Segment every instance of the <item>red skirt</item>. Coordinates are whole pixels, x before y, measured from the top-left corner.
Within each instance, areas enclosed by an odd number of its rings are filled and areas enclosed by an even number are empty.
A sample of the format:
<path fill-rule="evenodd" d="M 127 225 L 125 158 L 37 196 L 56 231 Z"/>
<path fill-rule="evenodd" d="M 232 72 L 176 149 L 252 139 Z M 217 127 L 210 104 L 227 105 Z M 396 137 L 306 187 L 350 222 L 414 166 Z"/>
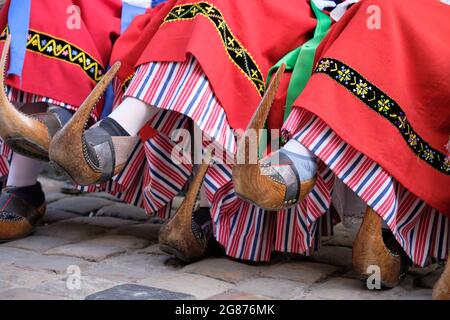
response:
<path fill-rule="evenodd" d="M 120 61 L 125 65 L 119 73 L 120 82 L 125 83 L 131 78 L 137 66 L 153 61 L 166 62 L 184 62 L 190 54 L 197 59 L 210 82 L 217 97 L 224 109 L 231 127 L 235 129 L 245 129 L 261 99 L 265 89 L 265 81 L 269 69 L 287 53 L 301 45 L 312 37 L 316 25 L 316 21 L 308 0 L 288 0 L 278 3 L 271 1 L 224 1 L 214 0 L 207 2 L 182 0 L 178 1 L 172 0 L 153 10 L 148 10 L 147 15 L 138 17 L 116 44 L 112 56 L 112 62 Z M 278 105 L 275 112 L 283 114 L 282 105 Z M 283 124 L 277 123 L 278 129 Z"/>
<path fill-rule="evenodd" d="M 76 110 L 92 90 L 103 75 L 108 65 L 113 43 L 119 37 L 121 22 L 121 0 L 40 0 L 31 2 L 30 27 L 22 77 L 11 76 L 6 79 L 8 97 L 11 101 L 19 104 L 41 102 L 49 103 L 72 110 Z M 0 177 L 8 174 L 11 151 L 0 138 Z M 10 1 L 7 0 L 0 13 L 0 50 L 3 50 L 3 44 L 7 34 L 8 13 Z M 78 6 L 81 14 L 79 29 L 68 29 L 67 22 L 73 13 L 67 13 L 70 6 Z M 94 109 L 93 118 L 96 119 L 101 115 L 103 104 L 101 100 Z"/>
<path fill-rule="evenodd" d="M 26 54 L 21 78 L 13 76 L 6 79 L 6 84 L 15 90 L 15 94 L 11 96 L 14 100 L 31 101 L 36 101 L 36 97 L 45 97 L 75 107 L 81 104 L 104 74 L 107 68 L 113 44 L 120 34 L 122 5 L 120 0 L 41 0 L 31 1 L 30 24 Z M 8 0 L 0 13 L 0 50 L 4 49 L 3 44 L 7 34 L 8 12 L 10 1 Z M 72 6 L 80 8 L 79 26 L 75 23 L 69 29 L 68 20 L 76 22 L 77 18 L 72 11 L 67 10 Z M 100 116 L 102 103 L 99 103 L 95 111 L 95 116 Z M 23 98 L 18 92 L 27 94 L 27 98 Z"/>

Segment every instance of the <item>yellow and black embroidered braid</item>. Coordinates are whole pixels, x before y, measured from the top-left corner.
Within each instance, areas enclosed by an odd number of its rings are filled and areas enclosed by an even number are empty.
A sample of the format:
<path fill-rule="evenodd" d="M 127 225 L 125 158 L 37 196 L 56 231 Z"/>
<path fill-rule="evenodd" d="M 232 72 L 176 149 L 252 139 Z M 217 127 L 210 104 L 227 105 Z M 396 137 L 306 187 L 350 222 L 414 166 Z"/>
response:
<path fill-rule="evenodd" d="M 47 34 L 32 30 L 29 30 L 27 45 L 27 50 L 34 52 L 79 66 L 89 78 L 95 82 L 99 82 L 105 73 L 105 68 L 91 56 L 76 46 L 62 39 L 57 38 Z M 6 40 L 8 33 L 8 28 L 6 27 L 0 36 L 0 40 Z"/>
<path fill-rule="evenodd" d="M 133 79 L 136 73 L 134 71 L 134 73 L 127 77 L 124 81 L 122 85 L 122 92 L 125 93 L 131 83 L 131 82 Z"/>
<path fill-rule="evenodd" d="M 435 149 L 415 132 L 410 123 L 405 113 L 395 101 L 356 71 L 344 63 L 336 59 L 328 58 L 322 58 L 318 63 L 314 73 L 321 73 L 326 75 L 344 87 L 370 108 L 386 119 L 396 127 L 412 151 L 421 159 L 426 162 L 434 168 L 445 174 L 450 175 L 450 157 Z"/>
<path fill-rule="evenodd" d="M 218 31 L 226 51 L 229 57 L 234 63 L 254 85 L 260 95 L 263 95 L 265 88 L 265 81 L 262 72 L 251 55 L 244 47 L 234 35 L 227 24 L 223 15 L 219 9 L 213 5 L 206 2 L 200 2 L 192 4 L 186 4 L 175 6 L 166 17 L 163 24 L 178 21 L 195 19 L 199 15 L 206 17 L 210 20 Z"/>

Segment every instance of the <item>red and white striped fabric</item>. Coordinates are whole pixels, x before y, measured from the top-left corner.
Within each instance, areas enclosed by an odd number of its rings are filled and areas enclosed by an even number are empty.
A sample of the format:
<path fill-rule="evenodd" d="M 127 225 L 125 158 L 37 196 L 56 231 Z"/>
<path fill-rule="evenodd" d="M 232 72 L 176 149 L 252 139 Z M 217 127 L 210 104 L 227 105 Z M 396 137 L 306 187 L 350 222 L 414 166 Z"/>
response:
<path fill-rule="evenodd" d="M 366 201 L 377 210 L 390 227 L 399 242 L 417 265 L 424 265 L 432 258 L 445 259 L 447 255 L 450 223 L 446 218 L 406 190 L 388 175 L 375 163 L 346 144 L 319 119 L 299 109 L 294 109 L 284 128 L 321 158 L 319 165 L 317 185 L 306 199 L 295 208 L 278 212 L 267 212 L 239 199 L 235 194 L 231 179 L 231 165 L 215 164 L 209 169 L 205 182 L 213 220 L 215 237 L 225 248 L 227 255 L 239 259 L 255 261 L 269 261 L 272 251 L 308 254 L 318 247 L 321 233 L 333 223 L 329 210 L 336 175 Z M 174 145 L 168 138 L 175 129 L 188 128 L 187 118 L 191 119 L 216 143 L 232 154 L 236 151 L 236 143 L 225 114 L 198 63 L 194 58 L 190 57 L 185 63 L 151 63 L 140 66 L 125 95 L 134 97 L 162 109 L 150 122 L 151 126 L 160 132 L 158 136 L 137 146 L 129 165 L 105 188 L 123 198 L 140 199 L 148 212 L 167 217 L 170 212 L 170 201 L 186 183 L 192 171 L 192 165 L 178 166 L 171 162 L 170 155 Z"/>
<path fill-rule="evenodd" d="M 297 140 L 309 149 L 331 169 L 336 176 L 340 179 L 382 217 L 406 252 L 416 265 L 423 266 L 430 262 L 430 258 L 446 259 L 449 248 L 450 236 L 450 223 L 449 219 L 408 191 L 376 163 L 343 141 L 328 125 L 315 115 L 301 108 L 294 108 L 284 126 L 287 135 Z"/>
<path fill-rule="evenodd" d="M 160 133 L 157 137 L 149 140 L 137 147 L 127 166 L 113 181 L 102 187 L 108 191 L 122 198 L 140 199 L 148 212 L 166 218 L 170 212 L 170 202 L 182 189 L 192 172 L 192 165 L 187 164 L 177 165 L 173 163 L 170 156 L 174 145 L 169 138 L 175 129 L 188 128 L 188 119 L 193 119 L 206 136 L 204 146 L 212 141 L 230 154 L 236 151 L 236 141 L 223 109 L 217 100 L 207 79 L 196 60 L 191 56 L 185 63 L 152 63 L 140 66 L 125 95 L 137 98 L 162 110 L 150 121 L 150 125 Z M 212 206 L 211 211 L 214 223 L 214 232 L 218 241 L 225 247 L 227 255 L 244 260 L 259 261 L 269 261 L 272 251 L 279 251 L 304 254 L 310 254 L 312 249 L 317 249 L 321 233 L 329 234 L 332 223 L 330 215 L 326 215 L 331 202 L 331 195 L 327 190 L 331 189 L 334 182 L 334 177 L 326 166 L 321 166 L 317 185 L 309 197 L 299 207 L 277 213 L 265 211 L 243 201 L 236 196 L 231 180 L 232 167 L 228 165 L 215 165 L 210 168 L 205 180 L 207 195 Z M 95 191 L 94 187 L 87 191 Z"/>
<path fill-rule="evenodd" d="M 7 176 L 9 171 L 9 165 L 11 160 L 12 154 L 12 153 L 8 146 L 0 139 L 0 178 Z"/>
<path fill-rule="evenodd" d="M 25 92 L 9 86 L 6 86 L 6 91 L 8 99 L 12 102 L 15 102 L 20 104 L 31 103 L 40 103 L 38 102 L 46 103 L 65 108 L 72 111 L 76 111 L 77 108 L 71 105 L 54 99 L 33 94 Z"/>

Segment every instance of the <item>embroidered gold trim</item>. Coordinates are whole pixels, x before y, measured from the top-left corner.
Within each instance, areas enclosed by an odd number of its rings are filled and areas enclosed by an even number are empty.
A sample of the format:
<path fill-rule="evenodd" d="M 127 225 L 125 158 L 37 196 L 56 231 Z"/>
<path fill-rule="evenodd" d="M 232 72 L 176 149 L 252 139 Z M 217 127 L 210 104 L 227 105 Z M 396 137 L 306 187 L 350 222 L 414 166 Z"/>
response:
<path fill-rule="evenodd" d="M 91 56 L 76 46 L 66 41 L 38 31 L 29 30 L 27 45 L 27 50 L 44 55 L 45 56 L 67 62 L 79 66 L 89 78 L 95 82 L 99 82 L 105 73 L 105 68 Z M 0 40 L 6 40 L 8 33 L 8 28 L 6 27 L 0 36 Z"/>
<path fill-rule="evenodd" d="M 198 3 L 178 5 L 171 10 L 164 20 L 163 24 L 179 21 L 192 20 L 200 15 L 205 17 L 212 22 L 219 34 L 227 54 L 230 59 L 253 84 L 261 96 L 264 94 L 265 88 L 265 81 L 262 73 L 256 62 L 248 51 L 233 34 L 220 10 L 212 4 L 205 2 L 198 2 Z"/>
<path fill-rule="evenodd" d="M 374 111 L 394 125 L 410 148 L 419 158 L 427 163 L 434 168 L 445 174 L 450 175 L 450 157 L 435 149 L 428 143 L 415 131 L 407 118 L 406 114 L 396 102 L 384 92 L 371 83 L 355 70 L 339 60 L 330 58 L 322 58 L 318 63 L 314 73 L 321 73 L 326 75 L 344 87 Z"/>

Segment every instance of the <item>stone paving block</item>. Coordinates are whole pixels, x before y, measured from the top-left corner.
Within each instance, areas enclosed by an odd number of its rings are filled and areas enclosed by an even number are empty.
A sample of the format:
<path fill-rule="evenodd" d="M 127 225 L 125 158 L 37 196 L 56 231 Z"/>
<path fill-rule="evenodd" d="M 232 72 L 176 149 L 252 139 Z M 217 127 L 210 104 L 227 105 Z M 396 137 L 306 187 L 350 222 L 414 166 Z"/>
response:
<path fill-rule="evenodd" d="M 115 282 L 129 283 L 130 282 L 136 283 L 145 279 L 152 279 L 156 281 L 160 280 L 163 277 L 175 277 L 180 273 L 176 269 L 165 265 L 167 257 L 163 256 L 144 254 L 129 253 L 109 258 L 101 262 L 93 264 L 83 272 L 83 275 L 95 277 L 100 277 Z"/>
<path fill-rule="evenodd" d="M 444 269 L 445 268 L 441 267 L 424 276 L 423 277 L 417 278 L 415 284 L 419 287 L 428 289 L 432 289 L 441 276 Z"/>
<path fill-rule="evenodd" d="M 170 256 L 166 253 L 160 250 L 159 245 L 160 244 L 154 244 L 147 247 L 136 251 L 136 253 L 141 254 L 150 254 L 168 256 L 166 257 Z"/>
<path fill-rule="evenodd" d="M 159 217 L 151 217 L 147 222 L 151 224 L 163 224 L 167 223 L 167 219 L 163 219 Z"/>
<path fill-rule="evenodd" d="M 126 204 L 122 204 L 118 203 L 113 205 L 101 208 L 97 213 L 96 216 L 111 217 L 124 219 L 129 220 L 141 221 L 143 222 L 149 220 L 149 216 L 146 214 L 145 209 L 134 206 Z"/>
<path fill-rule="evenodd" d="M 7 247 L 8 243 L 7 243 L 0 245 L 0 266 L 13 264 L 15 261 L 26 258 L 31 257 L 37 256 L 37 254 L 26 250 L 11 247 Z"/>
<path fill-rule="evenodd" d="M 112 195 L 108 193 L 104 192 L 91 192 L 87 193 L 82 193 L 82 196 L 89 197 L 100 198 L 110 200 L 114 202 L 118 202 L 119 203 L 123 202 L 123 201 Z"/>
<path fill-rule="evenodd" d="M 3 290 L 5 290 L 11 288 L 11 286 L 8 282 L 1 280 L 0 281 L 0 291 Z"/>
<path fill-rule="evenodd" d="M 17 260 L 13 264 L 13 266 L 30 270 L 44 270 L 52 272 L 56 274 L 66 274 L 69 266 L 77 266 L 81 268 L 88 266 L 88 263 L 76 257 L 63 256 L 51 255 L 53 256 L 43 255 L 37 255 Z"/>
<path fill-rule="evenodd" d="M 122 235 L 134 236 L 135 237 L 145 239 L 152 242 L 157 242 L 159 237 L 159 232 L 162 226 L 163 225 L 157 224 L 151 224 L 145 223 L 147 224 L 136 224 L 122 227 L 116 230 L 113 230 L 112 233 Z"/>
<path fill-rule="evenodd" d="M 79 217 L 79 215 L 69 212 L 63 210 L 57 209 L 50 207 L 48 207 L 44 216 L 43 221 L 45 223 L 52 223 L 72 218 Z"/>
<path fill-rule="evenodd" d="M 126 249 L 118 246 L 108 245 L 100 245 L 87 241 L 76 243 L 58 247 L 49 250 L 44 253 L 46 255 L 51 256 L 55 255 L 80 258 L 87 261 L 94 262 L 98 262 L 110 257 L 118 255 L 122 253 L 126 252 Z"/>
<path fill-rule="evenodd" d="M 67 298 L 59 296 L 48 294 L 43 293 L 32 290 L 28 288 L 16 288 L 7 290 L 3 291 L 0 291 L 0 300 L 66 300 Z"/>
<path fill-rule="evenodd" d="M 431 264 L 427 266 L 422 268 L 420 267 L 409 267 L 408 269 L 408 273 L 416 277 L 423 277 L 430 274 L 435 271 L 438 270 L 443 270 L 443 265 L 438 263 L 434 263 L 436 264 Z"/>
<path fill-rule="evenodd" d="M 195 274 L 191 274 L 179 273 L 175 275 L 168 275 L 164 274 L 156 278 L 149 278 L 138 281 L 137 284 L 146 285 L 167 290 L 185 293 L 194 296 L 198 299 L 203 299 L 232 289 L 235 286 L 230 283 Z"/>
<path fill-rule="evenodd" d="M 261 275 L 262 271 L 268 267 L 264 266 L 254 266 L 236 262 L 225 258 L 208 258 L 184 267 L 182 271 L 188 273 L 198 274 L 232 283 L 237 283 L 244 280 Z"/>
<path fill-rule="evenodd" d="M 84 242 L 86 243 L 90 243 L 94 245 L 105 245 L 116 246 L 121 247 L 128 250 L 132 250 L 141 249 L 146 247 L 151 243 L 144 239 L 134 237 L 130 236 L 118 235 L 106 235 Z"/>
<path fill-rule="evenodd" d="M 104 207 L 115 203 L 111 201 L 106 199 L 100 198 L 81 196 L 77 196 L 75 197 L 71 197 L 65 198 L 49 204 L 49 207 L 53 208 L 67 211 L 81 215 L 86 216 L 94 212 L 95 212 Z"/>
<path fill-rule="evenodd" d="M 6 242 L 5 246 L 34 251 L 35 252 L 43 252 L 50 249 L 60 246 L 68 244 L 70 241 L 63 239 L 54 237 L 42 236 L 30 236 L 25 238 L 7 243 Z"/>
<path fill-rule="evenodd" d="M 405 299 L 412 300 L 427 300 L 431 299 L 431 290 L 425 289 L 413 289 L 408 286 L 406 287 L 401 286 L 388 290 L 368 290 L 360 280 L 338 277 L 336 278 L 331 278 L 323 283 L 314 285 L 303 295 L 295 297 L 295 299 L 322 300 L 371 300 L 375 299 L 380 300 L 401 300 Z"/>
<path fill-rule="evenodd" d="M 329 264 L 342 267 L 351 268 L 352 266 L 352 249 L 347 247 L 329 246 L 323 246 L 312 256 L 309 259 L 313 261 Z"/>
<path fill-rule="evenodd" d="M 237 285 L 236 290 L 256 295 L 260 295 L 265 296 L 272 298 L 279 299 L 291 299 L 304 293 L 308 286 L 304 284 L 297 282 L 282 279 L 260 278 L 256 278 L 241 282 Z"/>
<path fill-rule="evenodd" d="M 259 295 L 251 294 L 251 293 L 232 290 L 206 298 L 209 300 L 272 300 L 271 298 Z"/>
<path fill-rule="evenodd" d="M 108 289 L 104 291 L 98 292 L 87 297 L 86 296 L 86 300 L 181 300 L 192 299 L 193 297 L 189 295 L 183 293 L 170 291 L 151 287 L 132 284 L 124 284 Z"/>
<path fill-rule="evenodd" d="M 53 224 L 41 227 L 36 228 L 34 235 L 45 236 L 49 236 L 62 238 L 67 240 L 71 242 L 75 242 L 80 241 L 91 239 L 100 235 L 106 233 L 106 230 L 97 226 L 83 224 L 67 223 L 66 221 L 62 221 Z"/>
<path fill-rule="evenodd" d="M 54 295 L 65 297 L 69 299 L 80 300 L 84 300 L 86 296 L 93 294 L 97 292 L 111 288 L 123 282 L 115 282 L 104 279 L 100 277 L 96 277 L 86 276 L 82 271 L 79 286 L 80 287 L 76 287 L 74 282 L 67 277 L 58 280 L 46 282 L 39 285 L 32 289 L 39 292 L 47 293 L 51 293 Z"/>
<path fill-rule="evenodd" d="M 66 198 L 70 197 L 70 195 L 64 194 L 60 192 L 48 192 L 50 193 L 46 193 L 45 196 L 47 204 L 49 204 L 56 201 Z"/>
<path fill-rule="evenodd" d="M 100 277 L 107 280 L 118 283 L 119 282 L 136 282 L 140 280 L 144 279 L 148 277 L 150 273 L 145 269 L 146 267 L 150 268 L 152 266 L 129 265 L 125 267 L 119 264 L 113 264 L 107 260 L 107 262 L 103 261 L 102 262 L 93 264 L 91 267 L 83 271 L 83 275 L 93 277 Z M 157 277 L 158 275 L 162 273 L 158 273 Z"/>
<path fill-rule="evenodd" d="M 112 229 L 121 227 L 134 224 L 138 223 L 134 221 L 110 217 L 99 217 L 95 216 L 83 217 L 79 217 L 80 216 L 64 221 L 68 223 L 73 223 L 90 225 L 99 227 L 107 229 Z"/>
<path fill-rule="evenodd" d="M 341 223 L 334 227 L 334 235 L 330 237 L 324 237 L 323 241 L 323 245 L 336 246 L 340 246 L 352 248 L 354 240 L 359 229 L 355 228 L 348 228 L 346 227 Z"/>
<path fill-rule="evenodd" d="M 60 279 L 61 275 L 51 272 L 44 270 L 35 269 L 33 270 L 17 267 L 13 265 L 6 265 L 2 266 L 0 274 L 0 283 L 2 284 L 0 288 L 6 289 L 16 287 L 24 287 L 31 288 L 44 282 L 49 281 Z"/>
<path fill-rule="evenodd" d="M 291 262 L 289 263 L 282 263 L 271 266 L 262 270 L 261 276 L 268 278 L 283 279 L 289 280 L 297 282 L 301 284 L 311 284 L 315 282 L 321 281 L 325 279 L 340 269 L 338 267 L 326 264 L 306 262 Z"/>
<path fill-rule="evenodd" d="M 159 276 L 163 272 L 170 274 L 173 274 L 177 269 L 166 266 L 165 263 L 168 258 L 169 257 L 161 255 L 143 254 L 139 254 L 132 252 L 109 258 L 103 261 L 102 260 L 102 264 L 108 264 L 111 266 L 115 267 L 119 266 L 130 270 L 130 272 L 136 272 L 146 274 L 146 277 L 151 277 L 154 275 Z"/>

